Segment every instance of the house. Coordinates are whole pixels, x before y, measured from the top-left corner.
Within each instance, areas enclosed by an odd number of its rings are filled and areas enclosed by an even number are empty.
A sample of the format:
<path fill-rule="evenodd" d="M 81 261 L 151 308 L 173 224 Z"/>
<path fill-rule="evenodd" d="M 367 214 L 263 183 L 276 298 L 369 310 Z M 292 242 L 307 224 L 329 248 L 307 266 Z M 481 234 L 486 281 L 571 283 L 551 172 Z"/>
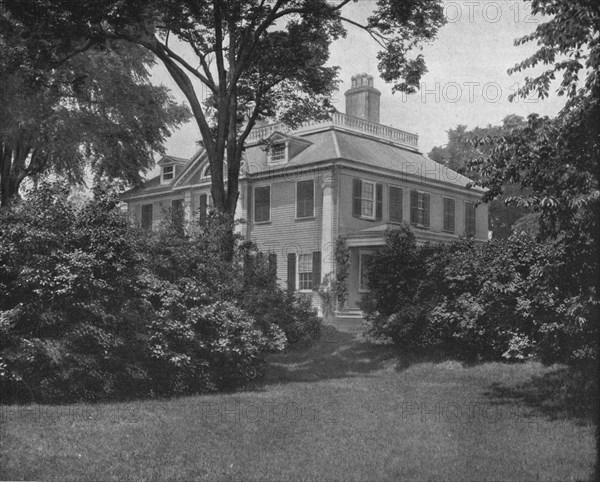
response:
<path fill-rule="evenodd" d="M 484 190 L 470 185 L 469 179 L 431 160 L 419 152 L 417 135 L 379 123 L 380 93 L 373 85 L 373 77 L 365 73 L 352 77 L 352 86 L 346 93 L 346 114 L 334 113 L 329 121 L 312 123 L 290 132 L 279 123 L 256 126 L 249 135 L 240 175 L 240 194 L 235 217 L 246 219 L 240 230 L 246 239 L 254 241 L 262 250 L 276 254 L 278 278 L 282 284 L 300 292 L 313 293 L 314 302 L 318 303 L 317 289 L 326 274 L 335 272 L 334 245 L 339 235 L 343 237 L 350 252 L 349 294 L 344 315 L 361 315 L 357 304 L 366 289 L 365 274 L 369 258 L 377 247 L 384 244 L 384 231 L 406 221 L 411 225 L 419 242 L 448 242 L 468 234 L 479 240 L 487 240 L 488 210 L 486 204 L 479 204 Z M 187 220 L 196 218 L 202 223 L 210 206 L 210 171 L 205 151 L 201 149 L 190 160 L 167 156 L 160 159 L 161 174 L 123 195 L 130 215 L 148 229 L 155 228 L 168 208 L 182 209 Z M 265 149 L 265 139 L 271 147 Z"/>

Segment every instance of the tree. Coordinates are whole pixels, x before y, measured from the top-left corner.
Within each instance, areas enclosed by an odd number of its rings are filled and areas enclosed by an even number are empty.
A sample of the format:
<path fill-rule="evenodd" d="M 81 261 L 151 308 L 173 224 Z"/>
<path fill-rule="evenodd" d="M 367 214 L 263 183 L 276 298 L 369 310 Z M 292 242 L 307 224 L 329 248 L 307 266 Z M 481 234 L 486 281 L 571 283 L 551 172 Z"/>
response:
<path fill-rule="evenodd" d="M 519 184 L 525 193 L 506 199 L 510 203 L 531 208 L 540 214 L 542 234 L 553 237 L 570 236 L 578 238 L 591 236 L 590 241 L 599 241 L 598 228 L 600 193 L 600 81 L 598 74 L 600 67 L 600 5 L 590 0 L 565 1 L 536 0 L 532 2 L 532 13 L 551 17 L 548 21 L 538 25 L 534 32 L 516 40 L 516 45 L 535 40 L 542 47 L 536 52 L 508 72 L 518 72 L 542 64 L 551 66 L 535 78 L 528 78 L 518 94 L 525 97 L 535 90 L 541 98 L 548 96 L 552 81 L 562 73 L 562 78 L 557 90 L 558 95 L 567 97 L 566 105 L 554 120 L 534 114 L 529 116 L 525 124 L 513 126 L 502 138 L 483 139 L 481 144 L 487 145 L 489 155 L 476 160 L 470 166 L 479 170 L 482 184 L 489 188 L 485 198 L 493 199 L 502 194 L 505 184 Z M 582 72 L 585 79 L 578 78 Z"/>
<path fill-rule="evenodd" d="M 513 128 L 502 138 L 482 141 L 489 144 L 489 155 L 474 161 L 473 167 L 479 169 L 482 184 L 490 189 L 484 198 L 493 199 L 503 193 L 503 185 L 517 183 L 525 192 L 506 200 L 510 203 L 530 208 L 539 213 L 541 237 L 546 237 L 564 253 L 562 263 L 568 270 L 560 274 L 563 282 L 561 295 L 568 295 L 584 308 L 574 324 L 564 326 L 568 330 L 597 334 L 600 290 L 600 76 L 600 4 L 591 0 L 537 0 L 532 2 L 532 13 L 545 16 L 548 20 L 538 25 L 534 32 L 516 40 L 516 45 L 535 40 L 540 47 L 533 55 L 510 70 L 516 72 L 540 65 L 547 65 L 547 69 L 535 78 L 528 78 L 519 93 L 522 97 L 536 91 L 541 98 L 548 96 L 553 80 L 560 80 L 556 94 L 567 97 L 566 105 L 554 119 L 531 114 L 524 125 Z"/>
<path fill-rule="evenodd" d="M 481 139 L 499 139 L 516 127 L 524 125 L 524 119 L 516 115 L 508 115 L 502 121 L 502 125 L 496 126 L 476 127 L 468 131 L 466 125 L 459 125 L 455 128 L 448 131 L 448 142 L 444 147 L 435 146 L 428 155 L 431 159 L 467 176 L 475 181 L 479 180 L 480 174 L 478 170 L 470 168 L 471 163 L 490 152 L 490 144 L 477 142 Z M 489 201 L 489 228 L 493 233 L 494 239 L 507 239 L 514 231 L 518 221 L 527 215 L 527 222 L 518 224 L 519 231 L 525 231 L 535 236 L 536 230 L 536 216 L 526 207 L 505 204 L 506 200 L 525 193 L 518 184 L 502 184 L 503 193 L 497 197 Z"/>
<path fill-rule="evenodd" d="M 445 21 L 440 0 L 378 0 L 372 15 L 366 19 L 354 20 L 344 15 L 351 0 L 193 0 L 108 1 L 26 0 L 8 4 L 8 9 L 39 35 L 69 38 L 79 47 L 109 38 L 125 40 L 143 47 L 160 59 L 187 99 L 199 128 L 213 174 L 211 190 L 215 209 L 233 216 L 239 192 L 238 181 L 244 143 L 256 120 L 277 115 L 292 125 L 326 114 L 331 107 L 329 99 L 336 86 L 337 67 L 327 67 L 328 49 L 332 41 L 345 34 L 344 24 L 351 24 L 367 31 L 382 48 L 378 56 L 380 70 L 384 81 L 395 82 L 394 91 L 414 92 L 421 76 L 426 70 L 422 55 L 410 58 L 409 54 L 423 42 L 432 40 Z M 201 101 L 195 83 L 202 83 L 212 95 L 205 103 Z M 225 187 L 223 171 L 225 157 L 228 171 Z"/>
<path fill-rule="evenodd" d="M 129 182 L 140 182 L 140 172 L 152 167 L 154 153 L 162 151 L 162 144 L 172 130 L 189 118 L 189 111 L 185 106 L 176 104 L 165 87 L 150 85 L 148 68 L 153 64 L 153 56 L 140 47 L 120 41 L 106 41 L 77 55 L 60 57 L 60 43 L 42 43 L 31 36 L 27 30 L 6 12 L 2 12 L 1 20 L 0 53 L 0 180 L 1 207 L 8 207 L 18 196 L 20 186 L 25 179 L 51 173 L 65 176 L 73 183 L 83 183 L 87 167 L 96 175 L 122 179 Z"/>

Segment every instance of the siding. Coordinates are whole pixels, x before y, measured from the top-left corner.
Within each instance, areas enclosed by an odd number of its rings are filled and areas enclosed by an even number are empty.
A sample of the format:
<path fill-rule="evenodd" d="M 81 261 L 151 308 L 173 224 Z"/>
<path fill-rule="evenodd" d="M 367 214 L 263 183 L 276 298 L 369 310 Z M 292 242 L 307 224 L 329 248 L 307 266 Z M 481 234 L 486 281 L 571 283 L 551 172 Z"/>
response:
<path fill-rule="evenodd" d="M 454 234 L 457 236 L 464 235 L 465 223 L 464 219 L 465 213 L 464 204 L 465 200 L 476 202 L 479 196 L 470 196 L 466 191 L 463 195 L 455 191 L 447 191 L 426 186 L 419 185 L 409 182 L 404 179 L 395 179 L 388 177 L 374 174 L 357 172 L 345 169 L 340 174 L 338 183 L 339 189 L 339 234 L 346 235 L 389 222 L 389 185 L 403 188 L 403 221 L 410 222 L 410 190 L 416 189 L 430 194 L 430 226 L 427 231 L 438 233 L 443 233 L 443 197 L 448 197 L 455 200 L 455 229 Z M 381 221 L 356 218 L 352 216 L 352 184 L 354 177 L 383 184 L 383 216 Z M 481 203 L 476 210 L 476 239 L 487 240 L 487 205 Z M 415 232 L 418 238 L 419 228 L 415 228 Z"/>
<path fill-rule="evenodd" d="M 322 198 L 322 173 L 306 173 L 293 179 L 273 180 L 264 180 L 253 182 L 249 198 L 250 202 L 253 203 L 253 191 L 255 187 L 261 187 L 271 185 L 271 220 L 267 223 L 254 223 L 252 209 L 246 210 L 250 215 L 248 222 L 248 234 L 261 250 L 275 253 L 277 257 L 277 275 L 282 286 L 285 286 L 287 277 L 287 253 L 311 253 L 315 251 L 323 251 L 321 244 Z M 296 181 L 314 179 L 315 183 L 315 214 L 314 218 L 296 220 Z"/>

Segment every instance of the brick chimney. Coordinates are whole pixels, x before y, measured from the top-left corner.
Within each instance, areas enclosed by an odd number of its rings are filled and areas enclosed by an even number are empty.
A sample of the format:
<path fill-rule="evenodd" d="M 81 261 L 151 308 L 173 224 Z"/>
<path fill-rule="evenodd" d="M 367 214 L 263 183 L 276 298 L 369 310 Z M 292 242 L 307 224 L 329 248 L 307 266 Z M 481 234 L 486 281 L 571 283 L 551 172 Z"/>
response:
<path fill-rule="evenodd" d="M 381 92 L 373 87 L 373 76 L 363 73 L 351 77 L 351 88 L 345 92 L 346 102 L 346 114 L 352 116 L 368 120 L 372 122 L 379 123 L 380 115 L 380 100 Z"/>

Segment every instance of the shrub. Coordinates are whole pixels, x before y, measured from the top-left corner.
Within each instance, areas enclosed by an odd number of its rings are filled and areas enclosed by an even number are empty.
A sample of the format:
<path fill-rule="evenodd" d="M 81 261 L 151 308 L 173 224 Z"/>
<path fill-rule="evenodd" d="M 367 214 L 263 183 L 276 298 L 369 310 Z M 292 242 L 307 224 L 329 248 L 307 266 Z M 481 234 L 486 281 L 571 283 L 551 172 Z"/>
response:
<path fill-rule="evenodd" d="M 118 199 L 110 190 L 96 189 L 92 200 L 78 209 L 69 202 L 67 189 L 59 184 L 43 184 L 14 209 L 0 213 L 0 338 L 0 387 L 4 400 L 19 399 L 39 402 L 89 400 L 157 394 L 165 395 L 237 388 L 259 375 L 265 353 L 283 349 L 287 339 L 310 340 L 318 334 L 318 321 L 307 305 L 277 287 L 274 273 L 256 262 L 253 270 L 244 269 L 243 258 L 249 249 L 235 240 L 233 262 L 220 247 L 222 242 L 233 239 L 228 225 L 214 215 L 208 227 L 188 227 L 188 231 L 167 225 L 153 237 L 129 225 L 125 217 L 116 210 Z"/>
<path fill-rule="evenodd" d="M 370 334 L 377 336 L 388 336 L 399 346 L 414 348 L 442 348 L 465 358 L 505 359 L 518 360 L 536 356 L 549 363 L 560 362 L 575 364 L 594 363 L 597 359 L 598 311 L 598 296 L 587 283 L 581 281 L 580 271 L 574 267 L 583 265 L 572 258 L 563 239 L 550 243 L 539 243 L 526 236 L 513 236 L 509 240 L 478 243 L 468 240 L 437 246 L 417 246 L 413 233 L 406 227 L 387 233 L 387 244 L 377 252 L 369 278 L 370 291 L 361 304 L 371 325 Z M 589 260 L 589 268 L 583 270 L 594 269 L 594 262 Z"/>

